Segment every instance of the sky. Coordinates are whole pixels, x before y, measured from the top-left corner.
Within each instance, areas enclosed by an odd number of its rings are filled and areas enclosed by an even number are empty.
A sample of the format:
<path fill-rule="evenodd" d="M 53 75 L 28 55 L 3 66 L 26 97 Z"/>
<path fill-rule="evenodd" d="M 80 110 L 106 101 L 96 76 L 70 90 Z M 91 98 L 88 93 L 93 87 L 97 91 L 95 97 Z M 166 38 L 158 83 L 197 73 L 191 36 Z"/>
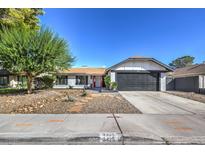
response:
<path fill-rule="evenodd" d="M 168 64 L 173 60 L 179 57 L 187 55 L 194 56 L 195 58 L 195 63 L 202 63 L 205 59 L 205 9 L 44 9 L 45 15 L 40 17 L 41 24 L 51 28 L 68 42 L 71 54 L 77 58 L 73 66 L 76 67 L 84 66 L 97 67 L 109 67 L 131 56 L 142 56 L 155 58 L 163 63 Z"/>

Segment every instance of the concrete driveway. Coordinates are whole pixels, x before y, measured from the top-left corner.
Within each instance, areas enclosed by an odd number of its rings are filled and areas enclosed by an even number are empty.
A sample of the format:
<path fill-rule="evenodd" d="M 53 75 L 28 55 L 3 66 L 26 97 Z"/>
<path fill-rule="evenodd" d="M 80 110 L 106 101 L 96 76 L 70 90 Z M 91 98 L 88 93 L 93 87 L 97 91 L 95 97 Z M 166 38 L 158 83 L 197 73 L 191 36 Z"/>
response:
<path fill-rule="evenodd" d="M 205 114 L 205 104 L 203 103 L 184 98 L 177 96 L 176 96 L 161 92 L 150 92 L 128 91 L 124 91 L 119 93 L 121 94 L 121 95 L 137 108 L 143 113 L 146 114 Z"/>
<path fill-rule="evenodd" d="M 160 138 L 167 144 L 205 144 L 205 104 L 203 103 L 180 97 L 161 92 L 129 92 L 124 91 L 119 93 L 144 114 L 120 114 L 118 121 L 121 131 L 122 129 L 125 144 L 137 144 L 136 140 L 144 139 L 144 141 L 149 141 L 154 140 L 153 144 L 160 143 Z M 140 141 L 139 144 L 143 144 Z"/>

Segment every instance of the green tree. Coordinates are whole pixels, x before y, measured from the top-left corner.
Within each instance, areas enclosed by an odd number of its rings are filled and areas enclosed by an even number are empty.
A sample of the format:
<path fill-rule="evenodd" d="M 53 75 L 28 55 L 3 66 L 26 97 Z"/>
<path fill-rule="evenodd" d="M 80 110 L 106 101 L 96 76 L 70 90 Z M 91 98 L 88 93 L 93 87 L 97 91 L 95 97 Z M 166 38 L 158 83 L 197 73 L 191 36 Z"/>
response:
<path fill-rule="evenodd" d="M 0 9 L 0 26 L 1 30 L 3 26 L 6 27 L 23 26 L 25 26 L 32 29 L 37 29 L 37 31 L 40 27 L 39 24 L 39 20 L 38 16 L 41 15 L 45 14 L 44 13 L 43 9 L 37 8 L 4 8 Z"/>
<path fill-rule="evenodd" d="M 110 88 L 111 79 L 109 75 L 107 75 L 104 77 L 104 81 L 106 88 L 110 89 L 108 88 Z"/>
<path fill-rule="evenodd" d="M 194 60 L 195 58 L 191 56 L 185 56 L 178 58 L 171 62 L 169 65 L 174 68 L 180 68 L 188 66 L 193 64 L 194 62 Z"/>
<path fill-rule="evenodd" d="M 39 30 L 33 30 L 29 28 L 23 27 L 17 27 L 13 28 L 5 28 L 0 31 L 0 35 L 2 39 L 0 39 L 0 60 L 4 68 L 14 73 L 20 74 L 22 73 L 26 75 L 27 79 L 27 85 L 28 93 L 32 93 L 32 83 L 34 78 L 39 75 L 43 73 L 51 72 L 55 72 L 57 70 L 65 68 L 70 67 L 74 59 L 69 51 L 68 45 L 66 41 L 60 37 L 48 28 L 42 28 Z"/>

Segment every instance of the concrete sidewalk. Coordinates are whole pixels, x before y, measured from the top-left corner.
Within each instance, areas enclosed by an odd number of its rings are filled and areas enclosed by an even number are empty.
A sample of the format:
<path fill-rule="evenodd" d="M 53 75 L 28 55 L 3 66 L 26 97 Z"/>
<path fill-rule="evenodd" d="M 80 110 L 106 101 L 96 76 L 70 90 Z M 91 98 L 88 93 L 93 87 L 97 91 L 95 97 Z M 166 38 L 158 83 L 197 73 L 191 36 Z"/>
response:
<path fill-rule="evenodd" d="M 26 115 L 20 114 L 16 115 L 0 115 L 0 144 L 122 144 L 122 136 L 120 131 L 117 125 L 115 120 L 111 114 L 102 114 L 104 115 L 96 114 L 91 114 L 87 115 L 81 114 L 28 114 Z"/>
<path fill-rule="evenodd" d="M 0 114 L 0 144 L 205 144 L 205 115 L 165 115 L 123 114 L 116 115 L 110 114 L 31 114 L 21 115 L 23 114 L 14 115 Z"/>

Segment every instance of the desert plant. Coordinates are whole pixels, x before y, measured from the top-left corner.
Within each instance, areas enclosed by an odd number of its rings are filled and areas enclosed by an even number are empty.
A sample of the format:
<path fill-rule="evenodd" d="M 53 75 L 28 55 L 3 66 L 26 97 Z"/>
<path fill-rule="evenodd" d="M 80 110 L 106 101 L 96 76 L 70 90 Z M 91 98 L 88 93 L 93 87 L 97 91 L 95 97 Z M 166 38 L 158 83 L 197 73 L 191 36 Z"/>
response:
<path fill-rule="evenodd" d="M 73 89 L 73 86 L 69 85 L 69 89 Z"/>
<path fill-rule="evenodd" d="M 115 82 L 111 82 L 111 88 L 112 90 L 116 90 L 118 86 L 119 85 Z"/>
<path fill-rule="evenodd" d="M 104 78 L 104 82 L 107 89 L 111 88 L 110 87 L 111 79 L 109 75 L 106 75 Z"/>
<path fill-rule="evenodd" d="M 8 28 L 3 28 L 0 32 L 0 60 L 3 67 L 9 71 L 14 73 L 19 74 L 23 72 L 27 78 L 27 89 L 28 93 L 32 93 L 32 85 L 34 78 L 43 73 L 54 72 L 64 68 L 68 68 L 73 63 L 74 59 L 69 51 L 68 44 L 63 38 L 61 38 L 51 30 L 48 28 L 42 28 L 39 30 L 34 30 L 24 27 L 20 27 Z"/>
<path fill-rule="evenodd" d="M 46 76 L 41 77 L 42 84 L 42 88 L 53 88 L 54 82 L 56 79 L 56 77 L 52 75 L 53 76 L 49 75 L 44 75 Z"/>
<path fill-rule="evenodd" d="M 81 95 L 81 97 L 83 97 L 87 96 L 87 93 L 85 89 L 83 89 L 83 91 Z"/>
<path fill-rule="evenodd" d="M 70 102 L 74 102 L 75 100 L 75 98 L 71 96 L 68 95 L 67 97 L 67 101 Z"/>

